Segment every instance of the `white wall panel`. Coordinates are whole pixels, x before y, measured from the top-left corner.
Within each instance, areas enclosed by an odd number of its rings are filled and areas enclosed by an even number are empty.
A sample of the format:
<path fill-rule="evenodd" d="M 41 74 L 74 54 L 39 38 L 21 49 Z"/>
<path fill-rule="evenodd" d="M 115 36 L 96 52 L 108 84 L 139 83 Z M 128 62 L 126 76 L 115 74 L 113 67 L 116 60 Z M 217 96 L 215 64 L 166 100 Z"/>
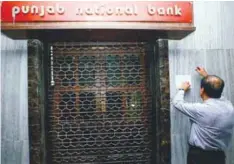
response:
<path fill-rule="evenodd" d="M 1 162 L 4 164 L 29 164 L 29 155 L 28 120 L 28 101 L 27 62 L 27 41 L 23 40 L 13 40 L 8 38 L 1 33 L 1 122 Z"/>

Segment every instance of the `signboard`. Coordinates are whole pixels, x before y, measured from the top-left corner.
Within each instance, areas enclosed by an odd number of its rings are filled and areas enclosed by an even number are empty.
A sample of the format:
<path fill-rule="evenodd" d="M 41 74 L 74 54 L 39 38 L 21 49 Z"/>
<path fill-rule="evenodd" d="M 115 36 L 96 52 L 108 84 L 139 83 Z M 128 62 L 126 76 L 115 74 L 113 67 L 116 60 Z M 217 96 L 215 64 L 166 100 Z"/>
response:
<path fill-rule="evenodd" d="M 93 1 L 94 2 L 88 1 L 3 1 L 1 7 L 1 21 L 4 22 L 59 22 L 143 22 L 174 23 L 193 23 L 193 6 L 191 2 L 178 2 L 174 1 L 172 2 L 164 1 L 166 2 L 158 1 Z"/>

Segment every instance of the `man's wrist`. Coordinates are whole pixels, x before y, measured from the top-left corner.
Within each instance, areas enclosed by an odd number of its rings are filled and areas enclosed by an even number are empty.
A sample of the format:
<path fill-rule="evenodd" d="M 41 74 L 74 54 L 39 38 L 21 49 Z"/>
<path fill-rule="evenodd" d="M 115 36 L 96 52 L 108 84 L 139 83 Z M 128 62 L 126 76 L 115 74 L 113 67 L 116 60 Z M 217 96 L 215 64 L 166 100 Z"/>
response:
<path fill-rule="evenodd" d="M 209 75 L 207 74 L 205 75 L 201 76 L 204 78 L 205 78 Z"/>

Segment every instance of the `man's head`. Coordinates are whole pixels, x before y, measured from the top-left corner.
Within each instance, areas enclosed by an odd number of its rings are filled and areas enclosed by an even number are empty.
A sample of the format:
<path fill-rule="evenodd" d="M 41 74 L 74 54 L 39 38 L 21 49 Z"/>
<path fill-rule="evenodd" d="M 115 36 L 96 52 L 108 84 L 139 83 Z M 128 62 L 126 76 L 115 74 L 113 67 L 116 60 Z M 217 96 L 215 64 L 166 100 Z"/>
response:
<path fill-rule="evenodd" d="M 224 87 L 224 82 L 220 77 L 213 75 L 209 75 L 207 76 L 201 80 L 201 85 L 200 94 L 203 99 L 206 97 L 211 98 L 220 98 Z"/>

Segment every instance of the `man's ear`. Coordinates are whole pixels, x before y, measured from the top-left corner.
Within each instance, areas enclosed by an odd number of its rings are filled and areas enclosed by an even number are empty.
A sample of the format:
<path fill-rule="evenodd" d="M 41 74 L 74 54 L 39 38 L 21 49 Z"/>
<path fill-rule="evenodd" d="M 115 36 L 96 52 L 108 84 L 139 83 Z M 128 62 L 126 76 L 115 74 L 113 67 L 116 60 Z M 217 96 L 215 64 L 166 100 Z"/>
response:
<path fill-rule="evenodd" d="M 204 87 L 200 88 L 200 94 L 203 94 L 204 92 L 204 88 L 202 88 Z"/>

